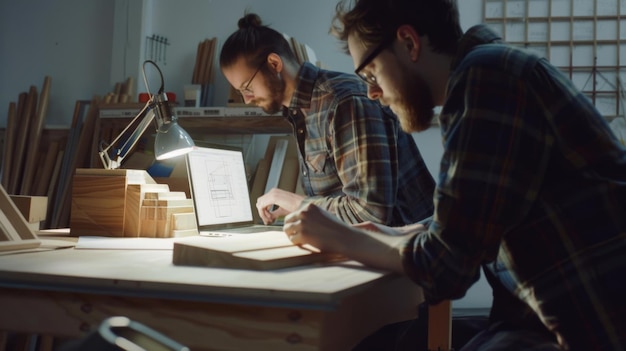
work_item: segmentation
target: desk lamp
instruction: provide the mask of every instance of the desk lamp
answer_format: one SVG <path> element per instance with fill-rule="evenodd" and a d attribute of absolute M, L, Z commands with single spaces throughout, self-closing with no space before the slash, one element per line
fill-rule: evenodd
<path fill-rule="evenodd" d="M 155 157 L 158 160 L 163 160 L 185 154 L 192 150 L 194 146 L 194 142 L 187 132 L 177 124 L 177 118 L 171 111 L 164 88 L 163 75 L 156 63 L 150 60 L 146 60 L 143 64 L 142 68 L 143 78 L 149 98 L 145 105 L 122 132 L 108 145 L 103 142 L 100 143 L 99 154 L 105 169 L 116 169 L 120 167 L 123 161 L 136 144 L 143 133 L 154 118 L 156 120 Z M 146 77 L 145 68 L 148 63 L 153 65 L 157 70 L 160 76 L 161 84 L 157 94 L 153 95 L 150 93 Z M 123 144 L 120 148 L 116 147 L 118 142 L 137 121 L 139 121 L 133 132 Z"/>

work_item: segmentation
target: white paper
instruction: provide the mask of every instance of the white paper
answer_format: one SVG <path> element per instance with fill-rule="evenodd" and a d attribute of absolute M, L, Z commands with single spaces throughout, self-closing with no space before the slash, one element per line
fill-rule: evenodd
<path fill-rule="evenodd" d="M 154 250 L 173 250 L 173 243 L 178 238 L 127 238 L 109 237 L 87 236 L 80 236 L 76 244 L 75 249 L 108 249 L 112 250 L 125 249 L 135 250 L 139 249 Z"/>

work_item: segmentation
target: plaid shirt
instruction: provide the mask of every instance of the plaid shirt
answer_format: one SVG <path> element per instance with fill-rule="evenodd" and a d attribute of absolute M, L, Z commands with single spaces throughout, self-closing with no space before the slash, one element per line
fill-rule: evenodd
<path fill-rule="evenodd" d="M 435 183 L 424 162 L 412 136 L 402 131 L 395 115 L 375 101 L 368 99 L 366 86 L 354 75 L 323 70 L 308 63 L 301 65 L 296 88 L 289 107 L 284 112 L 293 126 L 299 149 L 300 173 L 303 188 L 308 197 L 303 203 L 313 203 L 335 214 L 342 220 L 349 223 L 368 221 L 392 225 L 401 225 L 413 223 L 432 215 Z"/>
<path fill-rule="evenodd" d="M 501 44 L 495 33 L 481 25 L 470 29 L 462 39 L 447 87 L 447 97 L 440 115 L 444 147 L 438 185 L 435 195 L 435 215 L 427 232 L 412 237 L 405 247 L 403 261 L 407 274 L 424 288 L 430 302 L 461 297 L 479 277 L 481 265 L 492 272 L 507 289 L 533 309 L 549 330 L 554 332 L 573 350 L 622 350 L 626 348 L 626 158 L 626 151 L 610 130 L 605 120 L 586 97 L 558 70 L 545 60 L 525 51 Z"/>

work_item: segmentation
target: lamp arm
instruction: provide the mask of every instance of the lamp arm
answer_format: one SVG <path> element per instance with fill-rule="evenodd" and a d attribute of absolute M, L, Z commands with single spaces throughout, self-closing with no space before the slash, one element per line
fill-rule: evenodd
<path fill-rule="evenodd" d="M 100 143 L 100 149 L 99 154 L 105 168 L 106 169 L 116 169 L 120 167 L 125 158 L 134 147 L 138 141 L 140 137 L 145 131 L 150 123 L 155 118 L 155 113 L 152 104 L 152 100 L 149 100 L 142 109 L 119 135 L 105 148 L 103 148 L 103 142 Z M 116 144 L 121 138 L 135 123 L 140 117 L 143 117 L 132 133 L 120 148 L 115 148 Z M 111 148 L 115 153 L 112 160 L 111 156 Z"/>
<path fill-rule="evenodd" d="M 179 126 L 174 115 L 171 110 L 168 102 L 167 95 L 164 91 L 163 76 L 161 71 L 154 61 L 146 60 L 143 66 L 143 70 L 144 81 L 150 97 L 143 109 L 137 114 L 127 126 L 111 143 L 107 145 L 103 142 L 100 143 L 99 150 L 99 155 L 104 165 L 105 169 L 116 169 L 120 167 L 122 162 L 128 154 L 134 147 L 153 119 L 156 119 L 157 133 L 155 140 L 155 155 L 158 160 L 174 157 L 183 154 L 192 150 L 194 146 L 193 140 L 186 131 Z M 161 79 L 161 85 L 157 94 L 153 95 L 149 93 L 148 84 L 145 72 L 145 65 L 149 63 L 153 65 L 158 72 Z M 140 117 L 143 117 L 133 132 L 126 140 L 120 148 L 116 148 L 117 143 L 134 124 Z M 111 151 L 115 152 L 112 160 L 111 156 Z"/>

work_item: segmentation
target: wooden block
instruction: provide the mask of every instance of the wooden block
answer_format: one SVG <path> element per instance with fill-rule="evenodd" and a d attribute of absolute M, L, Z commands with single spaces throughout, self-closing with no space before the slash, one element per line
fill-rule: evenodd
<path fill-rule="evenodd" d="M 189 179 L 185 174 L 185 177 L 176 177 L 172 176 L 168 177 L 156 177 L 154 178 L 157 183 L 167 184 L 172 192 L 184 192 L 187 198 L 191 197 L 189 186 Z"/>
<path fill-rule="evenodd" d="M 156 237 L 157 228 L 156 225 L 156 206 L 151 202 L 155 200 L 145 200 L 141 206 L 140 219 L 139 237 Z"/>
<path fill-rule="evenodd" d="M 124 237 L 140 237 L 141 217 L 141 206 L 144 199 L 154 195 L 152 194 L 169 193 L 169 187 L 165 184 L 129 184 L 127 187 L 125 212 L 124 221 Z"/>
<path fill-rule="evenodd" d="M 173 230 L 171 236 L 176 238 L 183 237 L 196 236 L 199 234 L 196 228 L 192 229 Z"/>
<path fill-rule="evenodd" d="M 174 199 L 172 200 L 151 200 L 156 202 L 156 237 L 172 237 L 172 231 L 171 218 L 174 213 L 193 213 L 194 209 L 192 199 Z"/>
<path fill-rule="evenodd" d="M 195 214 L 193 211 L 188 213 L 173 213 L 171 221 L 171 227 L 173 231 L 182 230 L 188 230 L 192 229 L 197 231 L 197 226 Z"/>
<path fill-rule="evenodd" d="M 187 199 L 185 192 L 179 191 L 164 191 L 162 192 L 146 192 L 145 195 L 145 199 L 164 200 L 176 200 Z M 169 190 L 169 186 L 166 184 L 157 184 L 168 188 Z"/>
<path fill-rule="evenodd" d="M 309 245 L 301 246 L 293 245 L 283 232 L 271 232 L 231 236 L 216 238 L 197 236 L 181 239 L 174 243 L 173 256 L 173 263 L 177 265 L 186 265 L 257 270 L 277 269 L 320 262 L 342 259 L 340 256 L 321 253 Z"/>
<path fill-rule="evenodd" d="M 45 196 L 36 196 L 14 195 L 10 196 L 14 203 L 17 207 L 28 223 L 38 223 L 46 219 L 47 208 L 48 198 Z"/>
<path fill-rule="evenodd" d="M 125 233 L 124 228 L 125 222 L 127 186 L 133 184 L 155 184 L 154 180 L 144 171 L 119 169 L 115 170 L 97 169 L 78 169 L 73 179 L 70 224 L 71 236 L 92 235 L 122 237 Z"/>
<path fill-rule="evenodd" d="M 31 248 L 40 246 L 40 241 L 28 224 L 3 187 L 0 185 L 0 250 L 13 250 Z"/>

